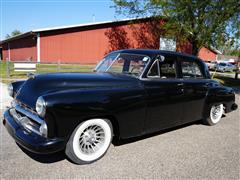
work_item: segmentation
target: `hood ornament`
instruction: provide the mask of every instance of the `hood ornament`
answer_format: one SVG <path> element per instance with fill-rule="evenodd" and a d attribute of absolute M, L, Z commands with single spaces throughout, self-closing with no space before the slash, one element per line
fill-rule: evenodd
<path fill-rule="evenodd" d="M 35 78 L 35 74 L 33 73 L 28 73 L 27 76 L 29 79 L 34 79 Z"/>

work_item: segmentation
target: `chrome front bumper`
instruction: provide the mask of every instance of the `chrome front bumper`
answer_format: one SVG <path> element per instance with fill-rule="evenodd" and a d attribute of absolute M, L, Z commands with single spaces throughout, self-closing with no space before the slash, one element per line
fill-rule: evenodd
<path fill-rule="evenodd" d="M 43 120 L 39 118 L 36 114 L 25 109 L 19 105 L 16 105 L 16 106 L 9 109 L 5 111 L 4 116 L 3 123 L 6 128 L 11 136 L 13 137 L 18 144 L 32 152 L 39 153 L 53 153 L 64 149 L 66 144 L 63 139 L 57 138 L 48 138 L 41 136 L 40 131 L 39 133 L 39 128 L 42 122 L 44 122 Z"/>

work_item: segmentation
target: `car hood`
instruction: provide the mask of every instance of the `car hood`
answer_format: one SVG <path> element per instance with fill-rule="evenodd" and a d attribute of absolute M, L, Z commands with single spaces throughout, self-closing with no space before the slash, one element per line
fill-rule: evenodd
<path fill-rule="evenodd" d="M 30 78 L 24 83 L 18 93 L 17 92 L 16 100 L 33 109 L 35 109 L 35 104 L 38 97 L 49 93 L 53 93 L 59 91 L 69 90 L 74 89 L 87 89 L 96 88 L 100 89 L 105 88 L 117 88 L 133 86 L 138 86 L 139 81 L 137 78 L 127 75 L 122 74 L 106 73 L 53 73 L 49 74 L 36 75 Z"/>

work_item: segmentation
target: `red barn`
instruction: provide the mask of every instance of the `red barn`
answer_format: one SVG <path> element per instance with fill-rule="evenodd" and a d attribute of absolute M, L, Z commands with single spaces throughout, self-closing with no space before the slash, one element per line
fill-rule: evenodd
<path fill-rule="evenodd" d="M 112 22 L 107 22 L 84 24 L 69 26 L 50 28 L 33 30 L 29 32 L 8 39 L 1 42 L 3 60 L 18 61 L 31 61 L 45 63 L 52 63 L 60 61 L 62 63 L 74 63 L 91 64 L 98 62 L 104 55 L 113 50 L 131 48 L 142 48 L 159 49 L 160 45 L 160 37 L 164 37 L 163 33 L 161 33 L 161 26 L 164 22 L 160 20 L 154 20 L 150 18 L 142 18 L 144 19 L 124 20 Z M 191 45 L 187 43 L 176 42 L 176 50 L 185 53 L 191 54 Z"/>
<path fill-rule="evenodd" d="M 201 48 L 198 54 L 199 55 L 197 56 L 205 61 L 216 61 L 218 59 L 218 55 L 219 55 L 223 54 L 219 51 L 213 48 L 208 48 L 205 47 Z"/>

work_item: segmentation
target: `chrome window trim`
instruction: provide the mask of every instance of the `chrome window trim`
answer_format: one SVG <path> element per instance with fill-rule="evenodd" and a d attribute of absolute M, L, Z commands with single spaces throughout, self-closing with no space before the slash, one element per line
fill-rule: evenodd
<path fill-rule="evenodd" d="M 138 78 L 138 79 L 142 80 L 140 79 L 144 79 L 143 76 L 146 70 L 151 63 L 152 59 L 150 56 L 146 55 L 146 57 L 150 58 L 149 59 L 141 74 Z"/>
<path fill-rule="evenodd" d="M 151 65 L 147 73 L 146 78 L 161 78 L 160 74 L 159 61 L 157 58 Z M 152 68 L 155 64 L 156 62 L 157 64 L 158 72 L 158 76 L 149 76 L 149 73 Z"/>
<path fill-rule="evenodd" d="M 118 53 L 118 54 L 115 59 L 114 59 L 110 65 L 105 71 L 105 72 L 109 72 L 108 71 L 112 66 L 117 59 L 120 55 L 122 53 Z"/>

